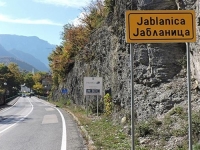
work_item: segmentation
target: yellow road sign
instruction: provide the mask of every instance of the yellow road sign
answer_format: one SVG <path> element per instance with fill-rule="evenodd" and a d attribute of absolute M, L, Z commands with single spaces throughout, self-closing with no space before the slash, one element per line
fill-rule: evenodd
<path fill-rule="evenodd" d="M 126 42 L 129 43 L 161 43 L 166 42 L 164 43 L 179 42 L 196 42 L 196 30 L 195 11 L 193 10 L 153 10 L 149 11 L 143 10 L 144 11 L 138 10 L 133 10 L 134 11 L 130 10 L 126 11 Z"/>

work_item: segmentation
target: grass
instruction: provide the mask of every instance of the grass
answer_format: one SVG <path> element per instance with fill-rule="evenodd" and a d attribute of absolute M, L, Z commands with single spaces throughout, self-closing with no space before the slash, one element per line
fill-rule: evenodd
<path fill-rule="evenodd" d="M 73 107 L 75 106 L 71 106 L 66 108 L 68 109 L 77 117 L 81 124 L 86 129 L 88 133 L 91 137 L 94 143 L 94 144 L 98 150 L 102 149 L 103 150 L 109 150 L 107 149 L 114 150 L 129 150 L 130 148 L 129 137 L 123 133 L 121 126 L 117 125 L 113 125 L 110 118 L 103 115 L 99 116 L 99 117 L 92 115 L 87 116 L 87 114 L 81 108 Z"/>
<path fill-rule="evenodd" d="M 86 130 L 89 135 L 92 139 L 97 150 L 131 150 L 131 137 L 126 134 L 122 126 L 113 124 L 110 117 L 106 116 L 107 115 L 101 114 L 98 118 L 96 115 L 89 113 L 88 117 L 85 110 L 79 106 L 74 105 L 70 103 L 70 100 L 62 100 L 62 99 L 58 102 L 52 102 L 55 104 L 71 112 L 78 119 L 80 123 L 79 125 L 83 126 Z M 187 113 L 185 109 L 180 106 L 177 106 L 169 111 L 162 120 L 158 120 L 155 118 L 150 118 L 143 122 L 138 122 L 135 127 L 135 136 L 136 140 L 135 145 L 136 150 L 145 150 L 154 149 L 159 150 L 163 148 L 167 143 L 171 137 L 186 137 L 188 133 L 187 134 L 188 129 L 187 120 Z M 192 112 L 192 125 L 194 148 L 196 150 L 200 148 L 200 144 L 198 144 L 198 140 L 200 136 L 200 111 Z M 178 150 L 184 150 L 188 149 L 188 145 L 187 138 L 183 138 L 182 142 L 173 149 Z M 143 144 L 140 143 L 140 138 L 144 139 L 149 140 L 149 143 Z M 156 141 L 160 144 L 155 146 Z M 88 137 L 83 135 L 87 141 Z M 89 150 L 95 150 L 90 148 L 89 148 Z"/>
<path fill-rule="evenodd" d="M 119 125 L 113 125 L 110 118 L 107 116 L 103 114 L 97 117 L 97 116 L 89 114 L 88 117 L 85 110 L 79 106 L 74 105 L 70 103 L 70 104 L 63 100 L 59 100 L 61 101 L 55 102 L 50 101 L 50 102 L 55 104 L 56 106 L 64 108 L 66 110 L 71 112 L 79 121 L 82 127 L 83 125 L 84 127 L 92 139 L 97 150 L 130 150 L 131 146 L 131 144 L 130 137 L 123 132 L 123 128 Z M 84 134 L 83 137 L 85 137 L 86 138 Z"/>
<path fill-rule="evenodd" d="M 130 149 L 130 147 L 128 141 L 128 137 L 122 132 L 121 127 L 116 125 L 112 125 L 112 124 L 107 117 L 103 116 L 94 120 L 95 119 L 91 119 L 91 121 L 86 128 L 88 131 L 94 142 L 98 150 L 99 149 L 117 149 L 119 150 Z"/>

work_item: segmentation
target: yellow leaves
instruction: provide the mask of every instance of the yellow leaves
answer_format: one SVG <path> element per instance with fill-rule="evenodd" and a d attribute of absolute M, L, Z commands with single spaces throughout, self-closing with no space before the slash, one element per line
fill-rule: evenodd
<path fill-rule="evenodd" d="M 70 26 L 70 28 L 64 30 L 67 31 L 64 34 L 65 39 L 66 43 L 65 41 L 64 46 L 66 48 L 63 48 L 67 51 L 74 52 L 72 53 L 79 51 L 77 50 L 81 50 L 86 44 L 88 40 L 88 31 L 87 33 L 86 28 L 80 25 L 81 26 Z"/>
<path fill-rule="evenodd" d="M 93 29 L 97 28 L 102 22 L 106 15 L 104 7 L 104 1 L 102 0 L 95 0 L 90 3 L 87 7 L 83 8 L 84 12 L 83 13 L 83 17 L 79 18 L 83 24 L 81 25 L 76 26 L 72 24 L 66 24 L 63 28 L 64 30 L 62 34 L 62 41 L 63 39 L 61 46 L 57 46 L 56 48 L 49 57 L 50 65 L 51 71 L 52 69 L 52 74 L 56 73 L 59 77 L 61 77 L 65 78 L 65 75 L 73 68 L 74 62 L 76 55 L 80 53 L 80 52 L 85 53 L 83 51 L 85 46 L 88 42 L 89 41 L 89 37 Z M 80 56 L 82 57 L 86 57 L 87 60 L 91 60 L 93 56 L 85 56 L 84 54 Z"/>
<path fill-rule="evenodd" d="M 104 103 L 105 109 L 105 113 L 107 116 L 111 115 L 112 111 L 112 99 L 109 93 L 107 93 L 104 97 Z"/>
<path fill-rule="evenodd" d="M 65 43 L 64 48 L 64 52 L 68 54 L 68 56 L 73 47 L 73 44 L 69 42 L 65 42 L 64 45 Z"/>
<path fill-rule="evenodd" d="M 5 89 L 1 89 L 0 87 L 0 95 L 6 94 L 5 93 Z"/>
<path fill-rule="evenodd" d="M 51 68 L 53 73 L 58 73 L 59 75 L 60 76 L 64 78 L 65 74 L 71 70 L 69 69 L 72 69 L 74 61 L 74 57 L 78 54 L 78 52 L 82 50 L 86 44 L 88 40 L 88 33 L 85 28 L 86 27 L 80 26 L 76 26 L 68 24 L 64 26 L 63 40 L 62 46 L 57 46 L 55 50 L 53 52 L 49 57 L 50 65 Z"/>
<path fill-rule="evenodd" d="M 39 82 L 38 82 L 34 85 L 33 86 L 33 90 L 37 92 L 38 93 L 42 94 L 43 90 L 43 85 Z"/>
<path fill-rule="evenodd" d="M 39 73 L 35 73 L 33 76 L 34 83 L 35 81 L 36 83 L 41 81 L 42 79 L 42 75 Z"/>

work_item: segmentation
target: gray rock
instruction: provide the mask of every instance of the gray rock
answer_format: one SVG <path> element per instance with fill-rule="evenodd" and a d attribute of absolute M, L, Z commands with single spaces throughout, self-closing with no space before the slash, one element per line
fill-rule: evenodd
<path fill-rule="evenodd" d="M 126 43 L 125 38 L 125 25 L 124 10 L 128 10 L 132 7 L 134 9 L 142 9 L 146 10 L 151 9 L 177 9 L 178 7 L 176 1 L 162 0 L 148 0 L 138 1 L 134 0 L 131 6 L 131 0 L 124 0 L 122 1 L 115 1 L 115 5 L 114 12 L 109 13 L 108 17 L 102 27 L 93 32 L 90 42 L 86 46 L 82 52 L 78 55 L 74 65 L 70 72 L 66 74 L 66 79 L 64 83 L 60 83 L 59 87 L 53 92 L 53 99 L 57 100 L 60 96 L 70 100 L 74 103 L 85 107 L 87 103 L 94 106 L 90 108 L 96 109 L 96 96 L 84 96 L 83 91 L 84 86 L 83 81 L 83 77 L 94 77 L 98 76 L 103 78 L 103 95 L 99 100 L 101 104 L 99 109 L 102 113 L 104 109 L 103 102 L 103 97 L 106 90 L 110 89 L 113 100 L 113 121 L 120 123 L 122 116 L 130 115 L 131 110 L 130 61 L 130 44 Z M 160 115 L 167 112 L 177 104 L 184 102 L 187 98 L 186 69 L 186 50 L 185 43 L 172 43 L 158 44 L 133 44 L 134 58 L 134 108 L 137 115 L 137 120 L 143 120 Z M 200 29 L 198 26 L 197 30 L 198 42 L 190 44 L 191 50 L 191 69 L 192 75 L 200 84 L 200 59 L 199 55 L 200 47 Z M 60 92 L 63 87 L 67 88 L 69 92 L 67 95 L 62 95 Z M 83 59 L 86 51 L 90 57 Z M 194 7 L 190 5 L 184 5 L 188 7 Z"/>

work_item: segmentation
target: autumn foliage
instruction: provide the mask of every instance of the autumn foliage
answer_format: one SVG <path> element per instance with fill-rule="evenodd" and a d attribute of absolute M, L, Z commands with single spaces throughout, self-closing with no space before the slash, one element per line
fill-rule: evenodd
<path fill-rule="evenodd" d="M 84 56 L 84 48 L 85 46 L 88 42 L 90 34 L 102 24 L 108 12 L 108 8 L 112 1 L 113 0 L 97 0 L 95 1 L 91 1 L 91 3 L 87 6 L 83 8 L 82 17 L 78 18 L 80 19 L 80 24 L 75 26 L 74 24 L 66 24 L 63 28 L 64 30 L 62 34 L 62 40 L 63 40 L 60 46 L 57 46 L 55 50 L 51 53 L 48 59 L 49 59 L 49 63 L 52 73 L 53 81 L 53 83 L 56 87 L 58 85 L 60 81 L 63 81 L 67 73 L 72 69 L 75 62 L 75 59 L 78 53 L 82 53 Z"/>

